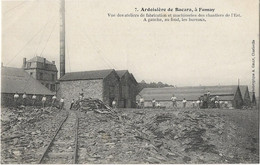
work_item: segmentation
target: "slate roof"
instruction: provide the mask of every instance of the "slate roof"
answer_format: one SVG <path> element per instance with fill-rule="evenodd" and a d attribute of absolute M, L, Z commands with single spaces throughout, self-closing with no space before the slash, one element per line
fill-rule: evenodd
<path fill-rule="evenodd" d="M 26 62 L 37 62 L 44 63 L 44 57 L 36 56 L 31 59 Z M 49 61 L 46 59 L 46 64 L 53 64 L 53 63 Z"/>
<path fill-rule="evenodd" d="M 248 86 L 244 85 L 240 85 L 239 87 L 240 89 L 243 100 L 244 100 L 245 94 L 247 90 L 248 92 Z M 249 96 L 250 98 L 250 95 Z"/>
<path fill-rule="evenodd" d="M 59 79 L 59 81 L 64 81 L 81 80 L 90 80 L 103 79 L 107 77 L 112 71 L 114 71 L 113 69 L 110 69 L 106 70 L 98 70 L 90 71 L 74 72 L 66 73 L 64 76 Z"/>
<path fill-rule="evenodd" d="M 14 92 L 22 93 L 26 92 L 28 94 L 35 94 L 50 95 L 54 95 L 55 93 L 50 91 L 49 89 L 44 86 L 38 81 L 32 77 L 25 71 L 22 69 L 18 68 L 6 67 L 2 67 L 1 70 L 1 93 L 16 93 Z"/>
<path fill-rule="evenodd" d="M 127 70 L 116 70 L 116 72 L 120 78 L 126 73 L 129 71 Z"/>
<path fill-rule="evenodd" d="M 181 87 L 173 88 L 175 87 L 155 88 L 145 88 L 138 94 L 137 99 L 139 100 L 141 96 L 146 100 L 152 100 L 153 98 L 157 100 L 170 100 L 173 94 L 177 97 L 177 100 L 183 100 L 184 97 L 187 100 L 196 100 L 201 96 L 207 93 L 207 91 L 210 91 L 211 95 L 218 95 L 220 98 L 220 100 L 233 100 L 235 93 L 237 90 L 237 86 L 235 85 L 231 85 L 229 86 L 207 86 L 187 87 Z"/>

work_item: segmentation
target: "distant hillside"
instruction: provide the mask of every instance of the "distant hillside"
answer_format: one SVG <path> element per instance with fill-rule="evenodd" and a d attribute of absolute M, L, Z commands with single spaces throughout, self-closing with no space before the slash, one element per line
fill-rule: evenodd
<path fill-rule="evenodd" d="M 170 85 L 165 83 L 160 82 L 156 83 L 156 82 L 147 83 L 143 80 L 139 83 L 138 84 L 138 94 L 142 89 L 147 88 L 157 88 L 170 87 L 174 87 L 174 85 Z"/>

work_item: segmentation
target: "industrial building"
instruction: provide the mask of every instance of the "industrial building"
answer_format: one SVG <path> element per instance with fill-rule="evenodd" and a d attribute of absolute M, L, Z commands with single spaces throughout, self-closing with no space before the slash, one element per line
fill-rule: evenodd
<path fill-rule="evenodd" d="M 231 85 L 229 86 L 206 86 L 184 87 L 180 87 L 174 88 L 170 87 L 162 88 L 145 88 L 139 93 L 137 97 L 137 101 L 139 101 L 140 97 L 143 97 L 145 101 L 145 106 L 152 106 L 152 102 L 151 104 L 152 99 L 156 99 L 155 100 L 160 102 L 161 106 L 170 107 L 172 107 L 171 96 L 172 98 L 173 94 L 177 97 L 177 105 L 178 107 L 182 107 L 182 100 L 185 98 L 187 101 L 186 107 L 192 107 L 193 105 L 192 103 L 197 100 L 209 91 L 211 96 L 219 96 L 219 100 L 222 101 L 227 101 L 228 103 L 228 107 L 231 108 L 231 107 L 236 108 L 242 108 L 242 106 L 250 104 L 247 99 L 251 100 L 250 99 L 247 86 L 241 86 L 242 90 L 241 92 L 240 87 L 240 86 L 235 85 Z"/>
<path fill-rule="evenodd" d="M 27 61 L 25 57 L 23 60 L 23 69 L 33 77 L 37 80 L 41 82 L 41 84 L 45 86 L 52 91 L 56 91 L 57 71 L 58 73 L 57 67 L 56 69 L 55 61 L 49 62 L 51 61 L 46 60 L 46 58 L 38 56 L 36 56 L 31 59 Z"/>
<path fill-rule="evenodd" d="M 24 92 L 26 92 L 28 100 L 28 105 L 29 105 L 33 102 L 31 98 L 34 93 L 37 96 L 36 105 L 40 105 L 41 104 L 41 100 L 43 95 L 46 95 L 47 99 L 47 102 L 51 102 L 51 98 L 55 93 L 51 91 L 40 83 L 39 81 L 35 79 L 23 69 L 21 68 L 6 67 L 2 66 L 1 69 L 1 105 L 4 106 L 9 106 L 13 105 L 14 95 L 17 91 L 20 97 L 18 99 L 18 104 L 22 104 L 22 96 Z"/>
<path fill-rule="evenodd" d="M 124 108 L 132 108 L 136 107 L 136 102 L 137 88 L 138 84 L 132 73 L 128 73 L 130 72 L 127 70 L 116 70 L 117 73 L 120 78 L 120 96 L 119 107 Z"/>
<path fill-rule="evenodd" d="M 57 90 L 58 97 L 63 97 L 65 100 L 65 107 L 69 107 L 69 103 L 74 99 L 78 99 L 80 93 L 83 93 L 84 97 L 87 98 L 96 98 L 101 100 L 107 104 L 111 106 L 114 99 L 118 102 L 120 100 L 119 91 L 120 79 L 118 75 L 115 70 L 111 69 L 106 70 L 85 71 L 81 72 L 73 72 L 67 73 L 59 79 L 60 84 L 59 87 L 58 92 Z"/>

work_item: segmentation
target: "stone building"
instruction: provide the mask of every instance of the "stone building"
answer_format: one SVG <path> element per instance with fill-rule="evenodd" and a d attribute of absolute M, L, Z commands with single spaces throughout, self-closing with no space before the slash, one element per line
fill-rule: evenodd
<path fill-rule="evenodd" d="M 27 72 L 34 78 L 39 81 L 40 81 L 41 84 L 45 86 L 52 91 L 56 91 L 56 86 L 55 84 L 57 80 L 57 73 L 58 71 L 55 64 L 55 60 L 51 62 L 42 57 L 36 56 L 31 59 L 27 61 L 25 57 L 23 60 L 23 69 Z"/>
<path fill-rule="evenodd" d="M 143 97 L 145 101 L 145 106 L 147 107 L 151 107 L 152 105 L 151 101 L 154 99 L 160 102 L 161 106 L 168 107 L 172 107 L 171 96 L 172 98 L 173 94 L 177 97 L 177 105 L 178 107 L 182 107 L 182 100 L 185 98 L 187 101 L 186 107 L 190 109 L 193 105 L 192 103 L 197 100 L 209 91 L 211 96 L 219 96 L 219 100 L 222 101 L 227 101 L 228 103 L 228 108 L 241 108 L 243 105 L 243 98 L 240 89 L 240 87 L 236 85 L 232 85 L 228 86 L 205 86 L 185 87 L 181 87 L 173 88 L 175 87 L 155 88 L 145 88 L 139 93 L 137 97 L 137 101 L 139 101 L 140 97 Z"/>
<path fill-rule="evenodd" d="M 4 106 L 12 106 L 13 104 L 14 99 L 14 95 L 17 91 L 18 95 L 19 93 L 18 104 L 22 104 L 22 96 L 25 91 L 27 95 L 27 105 L 31 105 L 32 103 L 32 95 L 34 94 L 37 96 L 36 105 L 41 105 L 41 100 L 44 94 L 45 96 L 46 94 L 47 100 L 46 104 L 50 106 L 52 96 L 56 93 L 51 91 L 40 83 L 40 82 L 36 80 L 32 77 L 25 71 L 21 68 L 6 67 L 2 66 L 1 69 L 1 105 Z"/>
<path fill-rule="evenodd" d="M 120 78 L 120 98 L 121 98 L 119 102 L 119 107 L 124 108 L 132 108 L 136 107 L 136 103 L 137 87 L 138 84 L 136 80 L 133 75 L 134 74 L 129 73 L 129 71 L 127 70 L 118 70 L 116 71 Z"/>
<path fill-rule="evenodd" d="M 58 93 L 58 97 L 63 97 L 65 100 L 65 107 L 68 108 L 70 103 L 73 99 L 78 99 L 80 93 L 83 93 L 84 97 L 86 98 L 90 97 L 99 99 L 111 106 L 114 99 L 118 102 L 120 100 L 119 89 L 120 78 L 119 77 L 115 70 L 111 69 L 107 70 L 97 70 L 93 71 L 73 72 L 67 73 L 62 77 L 59 80 L 59 88 L 57 92 Z"/>

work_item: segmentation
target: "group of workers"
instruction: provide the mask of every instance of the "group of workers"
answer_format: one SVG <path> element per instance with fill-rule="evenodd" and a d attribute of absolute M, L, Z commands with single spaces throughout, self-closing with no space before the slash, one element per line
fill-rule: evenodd
<path fill-rule="evenodd" d="M 32 105 L 35 106 L 36 104 L 37 97 L 34 93 L 31 98 L 29 98 L 26 93 L 25 91 L 22 96 L 22 105 L 25 106 L 27 105 L 28 99 L 30 99 L 32 100 Z M 64 100 L 63 96 L 59 101 L 56 95 L 55 94 L 52 98 L 52 101 L 51 105 L 52 107 L 57 105 L 58 102 L 59 104 L 59 108 L 62 109 L 64 108 Z M 14 95 L 14 106 L 17 107 L 18 105 L 18 100 L 20 96 L 19 95 L 17 91 Z M 45 107 L 47 103 L 47 99 L 46 95 L 43 95 L 41 98 L 42 107 L 44 108 Z"/>
<path fill-rule="evenodd" d="M 198 108 L 196 109 L 205 108 L 228 108 L 228 102 L 226 101 L 221 101 L 219 100 L 219 96 L 211 96 L 209 91 L 203 96 L 206 96 L 202 98 L 200 97 L 196 100 L 198 101 L 192 101 L 192 108 Z M 161 107 L 160 102 L 155 100 L 156 99 L 152 99 L 151 103 L 153 108 L 159 108 Z M 173 93 L 173 96 L 171 98 L 172 105 L 174 109 L 177 109 L 177 98 Z M 145 101 L 143 97 L 141 97 L 139 103 L 137 102 L 138 107 L 143 108 L 144 108 L 144 103 Z M 187 100 L 184 98 L 183 97 L 182 103 L 182 107 L 185 108 L 186 108 Z"/>

